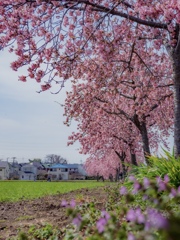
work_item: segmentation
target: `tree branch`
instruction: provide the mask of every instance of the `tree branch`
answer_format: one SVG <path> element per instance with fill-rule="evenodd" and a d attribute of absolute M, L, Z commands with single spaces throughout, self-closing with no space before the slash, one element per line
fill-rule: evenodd
<path fill-rule="evenodd" d="M 122 12 L 109 8 L 103 6 L 98 4 L 96 4 L 87 0 L 60 0 L 62 1 L 56 0 L 56 1 L 60 2 L 60 6 L 66 7 L 64 6 L 72 3 L 83 4 L 90 6 L 92 6 L 92 11 L 104 12 L 105 13 L 109 12 L 111 15 L 120 17 L 125 18 L 132 21 L 140 24 L 143 25 L 155 28 L 166 29 L 167 31 L 167 24 L 165 23 L 150 21 L 141 19 L 137 17 L 130 15 L 126 13 Z M 132 5 L 131 5 L 124 1 L 119 1 L 119 4 L 124 4 L 124 5 L 133 9 Z M 41 2 L 45 2 L 51 4 L 52 4 L 52 1 L 50 0 L 44 0 Z M 35 0 L 26 0 L 26 2 L 31 3 L 36 2 Z M 82 6 L 81 8 L 75 8 L 78 10 L 83 10 Z M 71 6 L 67 6 L 68 8 L 70 7 L 71 9 Z M 73 10 L 73 7 L 72 8 Z"/>
<path fill-rule="evenodd" d="M 90 6 L 95 7 L 90 10 L 95 11 L 103 12 L 105 13 L 110 12 L 110 14 L 115 16 L 119 16 L 140 24 L 142 25 L 149 26 L 155 28 L 167 29 L 167 24 L 158 22 L 149 21 L 138 18 L 122 12 L 117 11 L 113 9 L 108 8 L 101 5 L 95 4 L 86 0 L 72 0 L 68 2 L 72 2 L 72 3 L 76 2 L 80 4 L 83 3 Z M 124 2 L 125 1 L 121 2 L 124 3 Z"/>
<path fill-rule="evenodd" d="M 160 101 L 162 101 L 169 97 L 170 97 L 174 94 L 172 93 L 169 94 L 165 96 L 164 96 L 157 101 L 160 103 Z M 159 106 L 159 104 L 155 104 L 154 104 L 149 111 L 150 112 L 151 112 Z M 149 116 L 149 114 L 144 116 L 146 117 L 145 118 Z"/>

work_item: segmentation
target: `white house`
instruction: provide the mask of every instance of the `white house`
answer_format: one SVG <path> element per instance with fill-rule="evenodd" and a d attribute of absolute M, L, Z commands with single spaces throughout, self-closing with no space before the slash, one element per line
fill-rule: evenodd
<path fill-rule="evenodd" d="M 21 171 L 19 173 L 19 177 L 20 175 L 19 179 L 22 180 L 36 180 L 37 178 L 37 167 L 36 167 L 31 164 L 26 164 L 21 167 Z"/>
<path fill-rule="evenodd" d="M 52 166 L 51 166 L 48 171 L 48 176 L 50 176 L 52 180 L 68 180 L 68 176 L 69 176 L 67 164 L 56 164 Z"/>
<path fill-rule="evenodd" d="M 81 179 L 85 179 L 85 175 L 84 177 L 80 172 L 79 174 L 79 164 L 56 164 L 52 166 L 51 166 L 48 171 L 48 176 L 50 176 L 52 180 L 70 180 Z"/>
<path fill-rule="evenodd" d="M 5 180 L 9 179 L 10 175 L 10 167 L 9 163 L 4 161 L 0 161 L 0 180 Z"/>

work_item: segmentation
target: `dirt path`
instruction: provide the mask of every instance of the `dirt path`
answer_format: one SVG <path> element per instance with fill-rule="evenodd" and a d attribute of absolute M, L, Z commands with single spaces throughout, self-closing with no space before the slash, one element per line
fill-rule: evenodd
<path fill-rule="evenodd" d="M 61 206 L 61 201 L 65 199 L 65 200 L 69 200 L 74 199 L 78 202 L 85 202 L 94 201 L 98 202 L 98 205 L 102 206 L 102 210 L 104 204 L 106 200 L 106 194 L 103 188 L 97 188 L 95 189 L 83 189 L 75 191 L 70 192 L 66 194 L 61 194 L 53 196 L 48 196 L 38 199 L 25 201 L 21 201 L 14 203 L 4 203 L 0 202 L 0 240 L 6 240 L 15 236 L 17 236 L 19 230 L 22 231 L 26 231 L 30 226 L 35 225 L 38 227 L 40 227 L 47 223 L 51 224 L 52 226 L 60 228 L 64 227 L 68 224 L 70 220 L 66 217 L 66 209 Z"/>

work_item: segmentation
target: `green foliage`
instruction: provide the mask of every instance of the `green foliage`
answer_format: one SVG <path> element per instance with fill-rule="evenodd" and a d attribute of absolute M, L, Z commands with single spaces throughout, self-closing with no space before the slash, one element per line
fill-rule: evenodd
<path fill-rule="evenodd" d="M 20 232 L 18 236 L 17 240 L 28 240 L 29 239 L 26 233 L 22 232 Z"/>
<path fill-rule="evenodd" d="M 96 203 L 92 204 L 87 204 L 68 209 L 68 214 L 74 221 L 77 217 L 81 220 L 79 224 L 75 226 L 71 225 L 67 229 L 66 233 L 63 239 L 68 240 L 72 239 L 81 240 L 85 239 L 90 240 L 118 240 L 120 239 L 125 240 L 130 239 L 137 240 L 141 239 L 142 240 L 175 240 L 180 239 L 180 231 L 179 227 L 180 221 L 180 211 L 179 207 L 180 199 L 180 189 L 173 191 L 166 177 L 166 181 L 162 180 L 157 181 L 155 180 L 148 180 L 147 177 L 143 183 L 138 182 L 135 178 L 132 190 L 128 191 L 123 190 L 124 194 L 120 193 L 120 188 L 125 186 L 113 185 L 106 188 L 108 195 L 108 199 L 105 211 L 96 208 Z M 162 183 L 165 189 L 161 192 Z M 109 215 L 108 219 L 105 215 Z M 100 225 L 97 224 L 101 221 Z M 138 191 L 133 192 L 138 189 Z"/>
<path fill-rule="evenodd" d="M 0 202 L 5 201 L 16 201 L 24 199 L 31 199 L 38 198 L 43 196 L 52 195 L 60 193 L 64 193 L 83 188 L 94 188 L 98 186 L 104 186 L 104 182 L 88 181 L 81 181 L 53 182 L 47 182 L 21 181 L 1 181 L 0 184 Z"/>
<path fill-rule="evenodd" d="M 32 226 L 30 227 L 28 232 L 27 233 L 21 232 L 19 232 L 18 236 L 14 238 L 10 238 L 9 240 L 47 240 L 55 240 L 62 239 L 62 231 L 55 229 L 49 224 L 45 224 L 43 227 L 39 228 L 35 227 L 37 226 Z"/>
<path fill-rule="evenodd" d="M 165 156 L 158 157 L 154 156 L 150 156 L 149 159 L 150 165 L 147 166 L 143 164 L 137 167 L 134 167 L 132 171 L 132 174 L 136 177 L 138 181 L 142 181 L 143 178 L 146 177 L 150 179 L 154 179 L 157 177 L 165 178 L 163 177 L 167 174 L 170 179 L 170 184 L 175 187 L 176 187 L 180 186 L 180 156 L 179 158 L 175 158 L 174 154 L 170 154 L 170 153 L 164 150 L 163 150 Z"/>
<path fill-rule="evenodd" d="M 32 226 L 29 230 L 29 232 L 30 238 L 28 239 L 41 240 L 47 239 L 51 240 L 55 240 L 60 238 L 58 238 L 61 234 L 61 232 L 55 229 L 53 229 L 53 227 L 51 225 L 47 224 L 43 227 L 38 229 L 34 226 Z"/>

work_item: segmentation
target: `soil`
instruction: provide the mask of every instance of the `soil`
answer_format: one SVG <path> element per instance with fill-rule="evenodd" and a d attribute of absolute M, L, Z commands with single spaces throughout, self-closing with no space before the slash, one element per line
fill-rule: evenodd
<path fill-rule="evenodd" d="M 19 231 L 23 231 L 26 232 L 32 225 L 36 225 L 38 229 L 46 224 L 50 224 L 54 227 L 58 227 L 60 229 L 70 223 L 70 219 L 66 215 L 66 209 L 61 206 L 61 200 L 70 200 L 74 199 L 78 203 L 88 202 L 95 201 L 102 210 L 107 198 L 107 195 L 103 188 L 96 188 L 94 189 L 82 189 L 74 191 L 64 194 L 60 194 L 52 196 L 46 196 L 42 198 L 31 200 L 27 200 L 16 202 L 0 202 L 0 240 L 6 240 L 13 237 L 17 236 Z"/>

